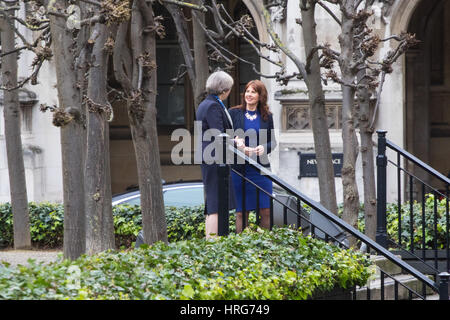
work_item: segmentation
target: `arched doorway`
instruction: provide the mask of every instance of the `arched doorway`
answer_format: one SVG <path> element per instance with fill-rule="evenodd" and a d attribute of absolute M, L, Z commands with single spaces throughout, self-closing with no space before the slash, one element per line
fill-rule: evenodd
<path fill-rule="evenodd" d="M 195 111 L 189 78 L 186 74 L 175 86 L 172 79 L 177 78 L 179 65 L 184 63 L 181 48 L 179 47 L 175 25 L 171 21 L 170 14 L 160 5 L 155 5 L 155 15 L 162 15 L 165 21 L 166 35 L 164 39 L 157 39 L 157 58 L 158 72 L 157 77 L 158 81 L 157 110 L 158 132 L 162 178 L 167 182 L 179 181 L 200 180 L 201 176 L 200 166 L 195 164 L 187 165 L 174 165 L 171 160 L 171 150 L 179 141 L 171 141 L 171 135 L 174 130 L 181 128 L 189 129 L 193 135 L 193 125 L 195 118 Z M 138 186 L 136 163 L 126 107 L 122 101 L 118 101 L 113 105 L 114 111 L 114 119 L 110 124 L 110 151 L 112 194 L 118 193 Z M 257 78 L 251 67 L 239 62 L 230 72 L 235 80 L 236 84 L 228 102 L 230 106 L 240 103 L 240 92 L 244 84 L 249 80 Z M 228 42 L 228 48 L 248 61 L 254 62 L 259 70 L 259 57 L 251 51 L 248 44 L 236 40 Z M 236 0 L 217 1 L 223 5 L 235 20 L 244 14 L 251 14 L 249 9 L 243 1 Z M 259 36 L 256 26 L 253 31 L 254 35 Z M 191 15 L 186 10 L 186 16 Z"/>
<path fill-rule="evenodd" d="M 417 39 L 421 41 L 420 44 L 406 53 L 406 107 L 405 111 L 406 137 L 406 149 L 413 154 L 446 176 L 450 173 L 450 0 L 423 0 L 417 6 L 411 17 L 408 28 L 408 32 L 416 34 Z M 422 172 L 412 169 L 418 177 L 423 179 L 428 183 L 439 188 L 443 187 Z"/>

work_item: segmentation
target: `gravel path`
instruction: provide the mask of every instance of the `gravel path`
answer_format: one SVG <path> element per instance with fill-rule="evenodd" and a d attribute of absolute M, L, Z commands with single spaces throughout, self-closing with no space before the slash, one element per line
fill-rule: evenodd
<path fill-rule="evenodd" d="M 56 261 L 58 254 L 62 253 L 62 251 L 52 250 L 47 251 L 33 250 L 5 250 L 0 252 L 0 262 L 5 261 L 9 263 L 13 266 L 22 265 L 28 265 L 28 259 L 34 259 L 37 263 L 42 262 L 46 263 Z"/>

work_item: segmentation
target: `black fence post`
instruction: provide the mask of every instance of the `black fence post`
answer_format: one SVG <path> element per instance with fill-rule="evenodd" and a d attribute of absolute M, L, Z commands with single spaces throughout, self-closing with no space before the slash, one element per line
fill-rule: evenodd
<path fill-rule="evenodd" d="M 219 194 L 218 201 L 218 236 L 224 236 L 229 234 L 229 185 L 230 169 L 227 163 L 227 158 L 229 138 L 228 134 L 223 133 L 216 137 L 218 138 L 222 158 L 221 156 L 220 162 L 218 168 L 219 181 L 218 190 Z"/>
<path fill-rule="evenodd" d="M 449 282 L 450 274 L 447 272 L 443 272 L 439 274 L 439 299 L 442 300 L 449 300 Z"/>
<path fill-rule="evenodd" d="M 376 242 L 385 248 L 387 248 L 387 240 L 386 217 L 386 182 L 387 168 L 386 145 L 386 135 L 387 131 L 379 130 L 377 131 L 378 137 L 378 152 L 376 161 L 377 169 L 377 221 L 376 238 Z"/>

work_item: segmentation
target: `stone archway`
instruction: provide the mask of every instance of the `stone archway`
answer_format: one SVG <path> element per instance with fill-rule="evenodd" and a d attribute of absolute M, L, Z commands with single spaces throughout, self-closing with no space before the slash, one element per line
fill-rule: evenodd
<path fill-rule="evenodd" d="M 393 3 L 391 8 L 389 9 L 390 13 L 390 30 L 391 34 L 398 34 L 408 29 L 413 13 L 416 11 L 417 7 L 423 0 L 398 0 Z"/>

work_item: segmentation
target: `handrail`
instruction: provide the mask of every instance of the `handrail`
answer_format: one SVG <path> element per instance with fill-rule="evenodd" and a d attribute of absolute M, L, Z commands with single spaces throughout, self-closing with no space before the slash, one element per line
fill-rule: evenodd
<path fill-rule="evenodd" d="M 387 249 L 388 244 L 387 223 L 387 203 L 386 199 L 387 189 L 387 165 L 390 163 L 397 167 L 398 196 L 398 217 L 399 239 L 401 239 L 401 199 L 401 171 L 409 176 L 410 218 L 410 224 L 411 252 L 414 252 L 414 240 L 413 236 L 414 232 L 413 225 L 414 218 L 413 201 L 413 178 L 420 182 L 422 186 L 422 249 L 425 250 L 425 227 L 426 229 L 424 200 L 425 192 L 425 186 L 429 187 L 435 196 L 442 195 L 446 200 L 446 214 L 447 234 L 446 233 L 447 271 L 450 267 L 449 226 L 450 222 L 448 205 L 449 201 L 448 195 L 450 179 L 434 169 L 416 157 L 394 144 L 386 138 L 387 131 L 378 129 L 377 178 L 377 242 Z M 443 195 L 441 192 L 413 174 L 402 168 L 400 162 L 402 156 L 411 163 L 422 169 L 427 173 L 444 182 L 447 195 Z M 436 239 L 437 241 L 437 203 L 435 197 L 434 206 L 434 232 L 433 245 L 435 266 L 433 269 L 438 269 Z M 442 272 L 438 274 L 439 270 L 434 274 L 440 278 L 439 288 L 442 299 L 448 299 L 448 287 L 443 283 L 449 280 L 444 278 L 448 276 L 448 272 Z M 397 164 L 387 158 L 386 151 L 387 147 L 397 153 Z M 418 260 L 422 262 L 425 267 L 433 267 L 426 262 L 424 250 L 424 257 Z M 409 251 L 401 247 L 401 240 L 396 246 L 400 247 L 402 250 Z"/>
<path fill-rule="evenodd" d="M 448 197 L 442 193 L 438 190 L 437 190 L 426 182 L 422 180 L 418 177 L 412 173 L 405 169 L 401 167 L 392 161 L 388 159 L 388 162 L 392 164 L 393 166 L 397 167 L 397 169 L 412 177 L 418 181 L 422 184 L 430 189 L 432 189 L 441 196 L 444 197 Z"/>
<path fill-rule="evenodd" d="M 349 224 L 338 217 L 327 209 L 321 204 L 315 201 L 298 191 L 291 185 L 275 175 L 269 170 L 258 163 L 234 147 L 227 138 L 226 143 L 228 146 L 228 150 L 239 157 L 252 166 L 257 169 L 271 180 L 296 197 L 300 199 L 329 220 L 349 233 L 356 238 L 365 243 L 368 247 L 373 249 L 386 258 L 402 268 L 424 283 L 436 292 L 439 292 L 439 288 L 437 284 L 413 267 L 400 259 L 390 252 L 385 248 L 362 233 Z M 223 137 L 227 135 L 220 135 Z"/>
<path fill-rule="evenodd" d="M 448 178 L 441 173 L 436 170 L 419 159 L 413 155 L 404 150 L 390 141 L 391 140 L 386 139 L 386 145 L 406 158 L 414 163 L 419 166 L 426 171 L 442 181 L 447 184 L 450 185 L 450 178 Z"/>
<path fill-rule="evenodd" d="M 418 255 L 411 251 L 409 251 L 406 249 L 398 245 L 397 243 L 390 239 L 388 239 L 389 243 L 390 243 L 395 247 L 399 249 L 399 251 L 401 251 L 419 260 L 422 258 L 418 256 Z M 437 275 L 439 272 L 439 270 L 433 266 L 428 264 L 426 266 L 430 269 L 432 269 Z"/>
<path fill-rule="evenodd" d="M 288 210 L 294 214 L 297 215 L 301 215 L 300 213 L 293 209 L 287 206 L 277 199 L 272 195 L 263 189 L 260 188 L 257 184 L 250 180 L 247 180 L 244 176 L 234 169 L 230 169 L 236 174 L 243 179 L 244 179 L 256 188 L 257 188 L 261 189 L 259 191 L 264 193 L 275 201 L 276 201 L 280 204 L 285 207 L 286 211 Z M 306 220 L 306 222 L 310 223 L 315 228 L 313 229 L 317 229 L 325 234 L 326 234 L 326 231 L 320 227 L 314 226 L 311 220 L 306 217 L 302 216 L 301 219 Z M 340 243 L 342 245 L 346 246 L 347 250 L 349 246 L 347 246 L 341 242 L 335 237 L 330 235 L 326 235 L 328 238 Z"/>

